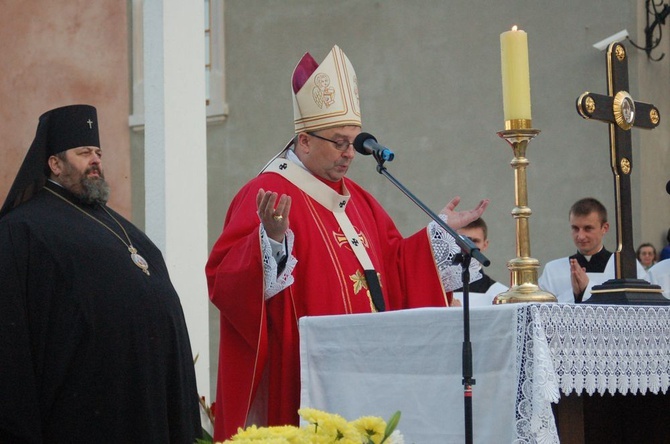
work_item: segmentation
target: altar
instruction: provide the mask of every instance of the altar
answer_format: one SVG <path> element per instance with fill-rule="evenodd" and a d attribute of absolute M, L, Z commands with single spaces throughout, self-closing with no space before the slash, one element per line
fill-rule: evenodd
<path fill-rule="evenodd" d="M 559 437 L 552 407 L 562 395 L 579 394 L 661 394 L 670 388 L 670 307 L 656 307 L 552 304 L 510 304 L 470 309 L 473 356 L 473 428 L 475 443 L 559 443 Z M 385 313 L 301 318 L 300 323 L 301 349 L 301 405 L 340 414 L 350 420 L 370 415 L 388 418 L 398 409 L 402 412 L 399 428 L 408 443 L 464 443 L 464 419 L 462 371 L 463 314 L 460 308 L 426 308 Z"/>

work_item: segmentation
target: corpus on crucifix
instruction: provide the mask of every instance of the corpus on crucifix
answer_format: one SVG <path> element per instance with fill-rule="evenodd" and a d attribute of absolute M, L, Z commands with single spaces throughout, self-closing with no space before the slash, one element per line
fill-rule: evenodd
<path fill-rule="evenodd" d="M 596 119 L 609 124 L 610 144 L 610 158 L 614 179 L 616 223 L 615 278 L 598 286 L 594 286 L 588 303 L 662 305 L 670 304 L 662 295 L 661 288 L 637 278 L 633 233 L 631 193 L 632 152 L 631 129 L 635 127 L 650 129 L 657 127 L 660 121 L 660 114 L 657 108 L 651 104 L 635 101 L 629 93 L 627 52 L 623 44 L 617 42 L 610 44 L 607 53 L 607 74 L 608 94 L 604 95 L 585 92 L 576 100 L 577 112 L 585 119 Z"/>

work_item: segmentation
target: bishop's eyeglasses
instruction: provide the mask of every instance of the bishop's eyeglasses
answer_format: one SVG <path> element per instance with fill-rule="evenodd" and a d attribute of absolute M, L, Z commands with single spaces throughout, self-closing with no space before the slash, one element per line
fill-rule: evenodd
<path fill-rule="evenodd" d="M 310 135 L 319 139 L 333 143 L 335 147 L 338 151 L 346 151 L 350 145 L 353 146 L 353 142 L 344 139 L 336 141 L 318 135 L 312 132 L 308 132 L 306 133 Z"/>

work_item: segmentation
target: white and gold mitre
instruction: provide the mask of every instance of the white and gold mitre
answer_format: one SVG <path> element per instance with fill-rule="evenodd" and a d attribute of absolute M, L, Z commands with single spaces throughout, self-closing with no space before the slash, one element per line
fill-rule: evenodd
<path fill-rule="evenodd" d="M 357 80 L 355 72 L 349 60 L 342 50 L 336 44 L 319 66 L 309 53 L 305 54 L 295 68 L 292 77 L 295 134 L 305 131 L 316 131 L 332 127 L 351 125 L 361 126 L 361 118 Z"/>

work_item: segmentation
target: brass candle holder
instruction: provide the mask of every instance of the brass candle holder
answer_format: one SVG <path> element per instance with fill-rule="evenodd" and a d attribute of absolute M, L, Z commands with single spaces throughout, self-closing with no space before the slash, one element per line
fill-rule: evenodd
<path fill-rule="evenodd" d="M 514 120 L 506 122 L 506 130 L 496 133 L 502 138 L 513 148 L 514 158 L 510 163 L 515 171 L 515 206 L 511 213 L 516 221 L 516 253 L 517 257 L 508 261 L 507 266 L 510 271 L 511 283 L 509 290 L 496 296 L 493 302 L 495 304 L 533 302 L 556 302 L 557 298 L 551 293 L 541 290 L 538 286 L 538 271 L 540 264 L 538 260 L 531 257 L 530 247 L 529 218 L 532 213 L 528 206 L 526 169 L 529 163 L 526 157 L 526 150 L 530 141 L 539 134 L 539 130 L 530 128 L 531 120 Z"/>

